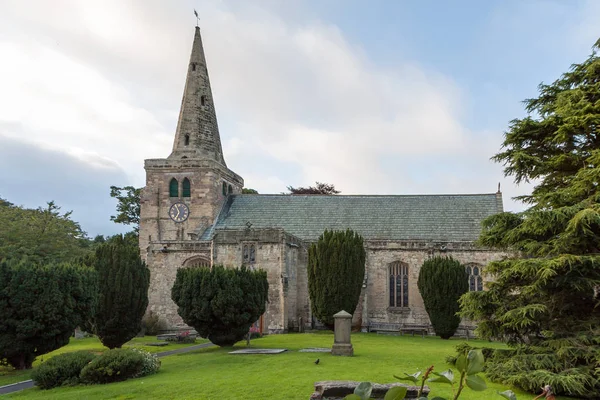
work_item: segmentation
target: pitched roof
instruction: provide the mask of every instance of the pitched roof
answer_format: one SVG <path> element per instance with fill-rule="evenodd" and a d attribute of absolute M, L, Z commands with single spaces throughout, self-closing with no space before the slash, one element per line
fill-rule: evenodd
<path fill-rule="evenodd" d="M 350 228 L 358 232 L 367 240 L 424 240 L 447 241 L 473 241 L 477 239 L 481 230 L 481 222 L 484 218 L 502 211 L 502 199 L 500 194 L 450 195 L 415 195 L 385 196 L 337 195 L 333 196 L 319 195 L 259 195 L 244 194 L 230 196 L 223 208 L 212 231 L 222 229 L 245 229 L 248 222 L 252 224 L 252 228 L 282 228 L 287 232 L 304 240 L 314 241 L 327 229 L 343 230 Z"/>

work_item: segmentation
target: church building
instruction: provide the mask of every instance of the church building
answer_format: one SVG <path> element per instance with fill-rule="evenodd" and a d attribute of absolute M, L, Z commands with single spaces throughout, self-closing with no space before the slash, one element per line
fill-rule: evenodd
<path fill-rule="evenodd" d="M 430 195 L 282 195 L 242 194 L 243 178 L 227 167 L 222 149 L 205 54 L 202 43 L 200 29 L 196 27 L 177 127 L 171 153 L 165 159 L 145 159 L 146 185 L 142 192 L 139 238 L 142 257 L 150 267 L 149 309 L 165 320 L 171 329 L 185 327 L 169 294 L 179 267 L 223 265 L 229 267 L 247 266 L 268 271 L 269 299 L 266 312 L 260 319 L 262 333 L 281 333 L 314 327 L 308 292 L 307 271 L 307 249 L 326 229 L 343 230 L 351 228 L 364 237 L 366 255 L 366 269 L 360 301 L 353 318 L 353 326 L 373 330 L 386 326 L 405 327 L 430 325 L 417 285 L 419 271 L 424 261 L 435 255 L 449 255 L 465 264 L 469 275 L 470 290 L 483 290 L 484 268 L 488 262 L 502 257 L 503 253 L 474 246 L 484 218 L 503 211 L 502 193 Z"/>

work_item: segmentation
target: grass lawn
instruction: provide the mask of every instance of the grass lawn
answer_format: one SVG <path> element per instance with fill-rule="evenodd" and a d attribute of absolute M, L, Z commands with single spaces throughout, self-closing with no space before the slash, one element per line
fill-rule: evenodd
<path fill-rule="evenodd" d="M 94 352 L 102 352 L 108 349 L 95 337 L 80 339 L 71 338 L 70 342 L 68 345 L 42 356 L 38 357 L 34 363 L 34 368 L 42 362 L 42 360 L 46 360 L 56 355 L 64 353 L 82 350 L 86 350 Z M 206 343 L 208 340 L 198 338 L 194 344 L 179 344 L 171 342 L 166 346 L 161 347 L 153 346 L 146 346 L 147 343 L 157 343 L 156 336 L 146 336 L 144 337 L 136 337 L 122 347 L 139 347 L 149 352 L 153 353 L 172 350 L 196 344 Z M 0 386 L 18 382 L 30 379 L 31 370 L 19 371 L 6 367 L 0 367 Z"/>
<path fill-rule="evenodd" d="M 454 353 L 454 346 L 463 340 L 443 340 L 431 337 L 391 336 L 371 334 L 354 334 L 352 338 L 355 351 L 355 357 L 338 357 L 320 353 L 299 353 L 299 349 L 307 347 L 330 347 L 333 342 L 333 334 L 289 334 L 285 335 L 273 335 L 252 341 L 252 347 L 273 348 L 288 348 L 288 352 L 275 355 L 228 355 L 229 350 L 213 347 L 163 358 L 160 372 L 154 375 L 115 384 L 58 388 L 46 391 L 36 388 L 5 396 L 12 399 L 212 399 L 242 399 L 246 400 L 283 399 L 307 400 L 313 390 L 314 381 L 323 380 L 366 380 L 379 383 L 394 382 L 393 374 L 412 373 L 434 364 L 438 372 L 449 368 L 445 363 L 445 357 Z M 470 400 L 503 399 L 494 392 L 508 389 L 501 385 L 488 383 L 488 391 L 476 392 L 465 389 L 460 399 Z M 451 398 L 452 391 L 448 385 L 433 383 L 431 398 L 437 396 Z M 471 340 L 472 345 L 503 348 L 502 344 Z M 515 390 L 519 399 L 531 399 L 532 395 Z M 235 348 L 246 348 L 245 343 L 241 342 Z M 314 364 L 316 357 L 321 359 L 319 366 Z"/>

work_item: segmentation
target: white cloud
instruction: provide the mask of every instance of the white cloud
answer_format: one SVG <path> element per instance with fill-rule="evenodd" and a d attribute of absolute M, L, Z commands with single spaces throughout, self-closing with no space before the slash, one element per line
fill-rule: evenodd
<path fill-rule="evenodd" d="M 199 6 L 203 37 L 228 166 L 245 178 L 247 185 L 263 193 L 284 191 L 286 186 L 305 186 L 317 181 L 332 182 L 345 193 L 378 193 L 493 192 L 500 180 L 507 195 L 529 190 L 525 187 L 517 188 L 501 175 L 501 168 L 488 160 L 500 147 L 500 133 L 472 131 L 465 121 L 468 110 L 463 109 L 467 95 L 451 77 L 411 60 L 383 67 L 374 63 L 359 46 L 349 41 L 337 26 L 318 20 L 294 20 L 293 13 L 282 14 L 245 2 L 229 6 L 227 2 L 203 2 Z M 48 148 L 60 149 L 94 166 L 123 168 L 135 186 L 144 184 L 143 159 L 165 157 L 170 153 L 193 32 L 191 8 L 186 2 L 92 0 L 83 2 L 74 0 L 38 1 L 6 0 L 0 11 L 0 122 L 22 125 L 23 131 L 4 130 L 2 134 L 15 137 L 27 131 L 26 140 Z"/>

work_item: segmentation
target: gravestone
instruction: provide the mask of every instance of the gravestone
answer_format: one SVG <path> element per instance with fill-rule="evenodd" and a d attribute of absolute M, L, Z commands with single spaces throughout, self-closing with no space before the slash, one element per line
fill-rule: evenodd
<path fill-rule="evenodd" d="M 349 356 L 353 356 L 353 347 L 351 343 L 351 329 L 352 315 L 343 310 L 334 315 L 334 343 L 331 352 L 332 355 Z"/>

